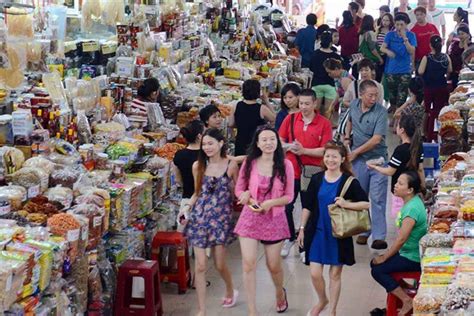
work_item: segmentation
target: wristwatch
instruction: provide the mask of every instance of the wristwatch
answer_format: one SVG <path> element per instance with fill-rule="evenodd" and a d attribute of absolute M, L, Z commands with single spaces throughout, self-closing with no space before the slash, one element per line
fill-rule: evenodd
<path fill-rule="evenodd" d="M 305 228 L 305 226 L 301 226 L 300 225 L 299 230 L 304 230 Z"/>

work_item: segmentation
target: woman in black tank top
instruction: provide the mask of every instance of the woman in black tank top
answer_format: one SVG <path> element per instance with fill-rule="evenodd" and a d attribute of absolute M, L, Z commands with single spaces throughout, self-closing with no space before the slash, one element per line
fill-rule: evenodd
<path fill-rule="evenodd" d="M 235 144 L 235 156 L 246 155 L 247 147 L 250 144 L 258 126 L 265 124 L 265 121 L 274 122 L 275 118 L 275 113 L 268 107 L 257 102 L 257 99 L 260 98 L 260 91 L 261 87 L 259 82 L 256 80 L 246 80 L 242 87 L 243 101 L 238 102 L 229 121 L 229 125 L 237 128 L 237 134 Z"/>

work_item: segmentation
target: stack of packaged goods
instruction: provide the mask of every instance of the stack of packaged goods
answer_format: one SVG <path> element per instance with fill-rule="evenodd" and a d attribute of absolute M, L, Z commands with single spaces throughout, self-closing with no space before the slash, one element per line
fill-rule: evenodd
<path fill-rule="evenodd" d="M 179 135 L 180 127 L 197 118 L 200 109 L 210 104 L 216 105 L 224 118 L 222 129 L 231 139 L 233 134 L 227 119 L 235 103 L 242 98 L 241 87 L 245 79 L 257 79 L 270 97 L 271 105 L 277 112 L 282 86 L 289 80 L 309 87 L 313 73 L 301 68 L 301 58 L 286 53 L 286 46 L 275 39 L 287 37 L 263 23 L 259 12 L 252 12 L 248 3 L 235 8 L 230 1 L 225 6 L 187 2 L 178 10 L 168 2 L 154 5 L 132 4 L 130 15 L 125 15 L 125 1 L 85 0 L 78 8 L 79 15 L 69 16 L 66 7 L 39 1 L 34 9 L 24 5 L 3 10 L 0 20 L 0 162 L 0 289 L 0 315 L 78 315 L 112 315 L 117 267 L 129 258 L 150 258 L 152 240 L 157 230 L 175 230 L 181 195 L 171 163 L 177 151 L 185 147 Z M 147 78 L 155 78 L 159 84 L 159 97 L 156 102 L 145 102 L 146 112 L 135 111 L 134 101 L 138 99 L 138 90 Z"/>
<path fill-rule="evenodd" d="M 420 245 L 422 256 L 422 273 L 419 290 L 414 300 L 414 315 L 431 315 L 440 313 L 444 315 L 471 315 L 474 311 L 474 304 L 470 304 L 474 296 L 474 289 L 472 281 L 474 277 L 474 219 L 471 215 L 474 211 L 474 152 L 458 153 L 449 156 L 442 169 L 437 186 L 436 203 L 430 208 L 429 217 L 429 233 L 422 238 Z"/>

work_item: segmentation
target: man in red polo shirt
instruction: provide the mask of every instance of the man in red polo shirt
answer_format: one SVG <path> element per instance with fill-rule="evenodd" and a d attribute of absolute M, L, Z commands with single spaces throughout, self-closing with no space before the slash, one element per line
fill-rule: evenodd
<path fill-rule="evenodd" d="M 332 126 L 330 121 L 316 111 L 316 95 L 314 91 L 310 89 L 304 89 L 299 96 L 299 104 L 300 112 L 287 116 L 283 122 L 279 130 L 279 134 L 284 146 L 287 150 L 286 154 L 288 159 L 292 162 L 295 172 L 295 196 L 293 201 L 286 208 L 286 213 L 291 235 L 290 240 L 285 241 L 281 253 L 283 257 L 288 256 L 290 250 L 293 245 L 296 238 L 296 234 L 293 216 L 294 203 L 300 191 L 301 168 L 300 163 L 305 166 L 321 166 L 324 149 L 325 144 L 332 139 Z"/>
<path fill-rule="evenodd" d="M 424 56 L 427 56 L 431 51 L 430 44 L 430 40 L 431 36 L 435 35 L 439 35 L 439 31 L 435 25 L 427 22 L 427 12 L 425 8 L 420 6 L 415 9 L 414 11 L 416 18 L 416 23 L 411 30 L 416 36 L 417 44 L 415 52 L 415 57 L 416 71 L 418 68 L 418 66 Z"/>

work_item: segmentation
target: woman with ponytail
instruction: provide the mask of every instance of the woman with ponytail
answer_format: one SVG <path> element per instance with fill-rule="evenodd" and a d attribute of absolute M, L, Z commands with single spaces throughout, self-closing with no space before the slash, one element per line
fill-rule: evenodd
<path fill-rule="evenodd" d="M 418 72 L 423 78 L 425 84 L 424 91 L 424 97 L 425 113 L 427 114 L 427 118 L 425 128 L 425 135 L 428 142 L 435 140 L 436 142 L 436 133 L 434 130 L 434 125 L 437 118 L 442 107 L 448 104 L 449 90 L 448 92 L 447 78 L 452 71 L 452 63 L 450 58 L 448 55 L 441 52 L 443 44 L 441 37 L 437 35 L 433 35 L 430 39 L 431 54 L 422 58 L 418 71 Z"/>
<path fill-rule="evenodd" d="M 469 26 L 469 12 L 465 10 L 460 7 L 458 7 L 454 13 L 453 15 L 453 19 L 456 24 L 454 30 L 449 35 L 446 45 L 447 50 L 449 50 L 451 45 L 453 41 L 459 40 L 459 36 L 458 31 L 460 26 L 463 25 Z"/>
<path fill-rule="evenodd" d="M 370 164 L 368 164 L 368 167 L 384 175 L 392 177 L 391 186 L 392 193 L 400 175 L 407 171 L 414 171 L 418 173 L 421 180 L 422 187 L 424 187 L 423 151 L 421 135 L 421 130 L 413 116 L 402 114 L 397 126 L 396 131 L 401 140 L 402 144 L 396 147 L 387 167 Z M 396 205 L 401 207 L 402 203 L 396 196 L 392 196 L 392 215 Z"/>
<path fill-rule="evenodd" d="M 202 135 L 204 132 L 204 124 L 198 120 L 190 121 L 185 127 L 182 128 L 180 132 L 187 142 L 187 147 L 177 152 L 173 160 L 178 183 L 180 183 L 183 189 L 183 198 L 182 203 L 188 203 L 190 198 L 194 193 L 194 180 L 192 172 L 192 167 L 198 156 Z"/>

